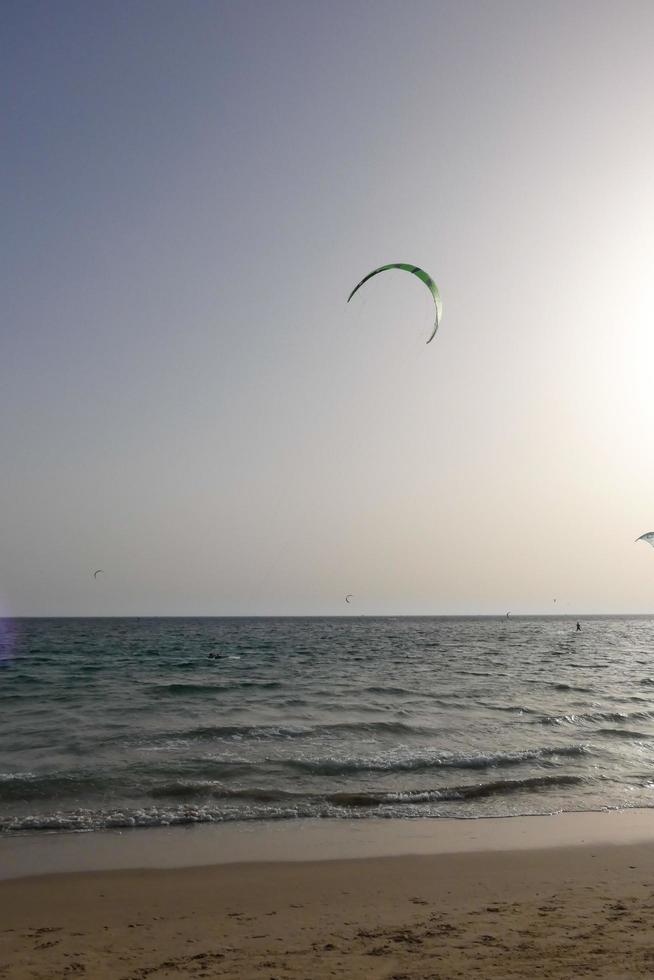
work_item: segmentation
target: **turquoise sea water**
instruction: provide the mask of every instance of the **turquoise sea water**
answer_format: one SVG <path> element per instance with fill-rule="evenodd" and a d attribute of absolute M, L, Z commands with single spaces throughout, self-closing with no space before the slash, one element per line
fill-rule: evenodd
<path fill-rule="evenodd" d="M 588 617 L 580 634 L 566 618 L 351 618 L 203 619 L 44 619 L 3 621 L 0 633 L 0 833 L 307 817 L 469 817 L 654 805 L 654 619 L 646 617 Z"/>

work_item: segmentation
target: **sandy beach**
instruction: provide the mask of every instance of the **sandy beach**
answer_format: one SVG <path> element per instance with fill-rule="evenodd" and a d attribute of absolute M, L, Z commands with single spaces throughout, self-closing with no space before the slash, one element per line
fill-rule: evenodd
<path fill-rule="evenodd" d="M 654 838 L 648 811 L 620 814 L 578 814 L 559 817 L 458 822 L 462 849 L 456 850 L 456 822 L 442 835 L 442 852 L 340 860 L 250 861 L 181 868 L 103 870 L 27 876 L 0 881 L 0 977 L 15 980 L 77 976 L 133 980 L 181 977 L 267 978 L 380 977 L 391 978 L 518 977 L 649 977 L 654 969 Z M 511 849 L 509 830 L 521 844 Z M 619 845 L 605 842 L 614 831 Z M 474 824 L 474 846 L 471 850 L 470 824 Z"/>

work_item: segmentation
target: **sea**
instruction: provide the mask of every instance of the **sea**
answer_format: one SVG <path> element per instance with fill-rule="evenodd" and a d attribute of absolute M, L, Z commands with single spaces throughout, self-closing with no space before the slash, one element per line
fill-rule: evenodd
<path fill-rule="evenodd" d="M 550 617 L 350 617 L 330 618 L 136 618 L 3 620 L 0 624 L 0 835 L 250 821 L 337 818 L 475 818 L 654 806 L 654 617 L 584 617 L 580 633 L 574 619 Z"/>

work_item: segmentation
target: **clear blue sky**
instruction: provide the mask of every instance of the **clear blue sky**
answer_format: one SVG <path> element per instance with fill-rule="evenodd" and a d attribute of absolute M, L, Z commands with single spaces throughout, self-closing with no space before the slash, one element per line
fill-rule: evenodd
<path fill-rule="evenodd" d="M 2 329 L 0 339 L 0 607 L 8 614 L 121 614 L 551 611 L 554 596 L 561 610 L 654 610 L 654 551 L 632 540 L 654 526 L 652 257 L 654 241 L 654 6 L 648 2 L 362 2 L 20 2 L 4 2 L 0 15 L 2 118 Z M 429 270 L 441 288 L 445 318 L 433 344 L 425 346 L 432 315 L 428 291 L 400 272 L 373 280 L 346 306 L 348 291 L 368 270 L 391 260 L 416 262 Z"/>

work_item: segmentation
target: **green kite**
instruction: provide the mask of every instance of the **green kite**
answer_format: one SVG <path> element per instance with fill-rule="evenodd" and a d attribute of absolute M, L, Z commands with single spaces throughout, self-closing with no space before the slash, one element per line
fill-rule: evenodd
<path fill-rule="evenodd" d="M 405 263 L 392 263 L 378 268 L 367 275 L 357 284 L 350 294 L 347 300 L 348 304 L 350 300 L 360 287 L 372 277 L 384 271 L 392 269 L 398 269 L 406 271 L 417 276 L 429 289 L 433 296 L 436 312 L 436 314 L 433 331 L 427 341 L 428 344 L 435 335 L 439 327 L 442 316 L 442 303 L 439 291 L 434 281 L 429 274 L 419 267 Z"/>

